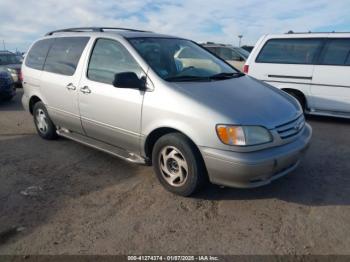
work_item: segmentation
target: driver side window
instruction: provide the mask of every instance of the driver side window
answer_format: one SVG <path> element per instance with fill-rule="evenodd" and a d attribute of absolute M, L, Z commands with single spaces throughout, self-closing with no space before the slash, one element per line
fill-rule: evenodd
<path fill-rule="evenodd" d="M 108 84 L 113 84 L 115 74 L 123 72 L 134 72 L 140 77 L 142 70 L 141 68 L 124 46 L 118 42 L 114 40 L 108 39 L 98 39 L 95 43 L 90 59 L 87 73 L 87 77 L 91 80 Z"/>

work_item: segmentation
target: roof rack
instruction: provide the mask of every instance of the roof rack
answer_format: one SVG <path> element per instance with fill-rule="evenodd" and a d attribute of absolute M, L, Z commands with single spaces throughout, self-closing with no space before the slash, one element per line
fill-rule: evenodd
<path fill-rule="evenodd" d="M 334 31 L 326 32 L 314 32 L 310 31 L 306 32 L 295 32 L 291 30 L 285 33 L 286 34 L 321 34 L 336 33 L 350 33 L 348 32 L 338 32 Z"/>
<path fill-rule="evenodd" d="M 69 28 L 52 31 L 45 34 L 45 36 L 53 35 L 53 34 L 61 32 L 85 32 L 89 31 L 94 32 L 105 32 L 105 30 L 119 30 L 137 32 L 151 32 L 149 31 L 140 30 L 128 28 L 110 27 L 78 27 L 76 28 Z"/>

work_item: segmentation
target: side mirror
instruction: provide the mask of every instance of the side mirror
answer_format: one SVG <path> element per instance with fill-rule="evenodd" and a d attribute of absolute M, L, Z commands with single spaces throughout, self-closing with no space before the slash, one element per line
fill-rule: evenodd
<path fill-rule="evenodd" d="M 115 74 L 115 77 L 113 82 L 113 86 L 119 88 L 131 88 L 136 89 L 145 90 L 145 79 L 143 78 L 139 79 L 135 72 L 123 72 L 121 73 L 119 73 Z"/>

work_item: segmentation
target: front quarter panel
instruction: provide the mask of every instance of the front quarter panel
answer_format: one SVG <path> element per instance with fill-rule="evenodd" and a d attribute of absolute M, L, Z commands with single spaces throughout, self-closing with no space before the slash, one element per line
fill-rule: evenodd
<path fill-rule="evenodd" d="M 179 92 L 174 88 L 162 83 L 160 80 L 155 85 L 156 87 L 153 92 L 147 92 L 144 98 L 142 117 L 142 139 L 144 143 L 149 134 L 156 129 L 165 127 L 175 129 L 183 133 L 187 136 L 198 146 L 203 146 L 217 148 L 227 147 L 219 141 L 215 131 L 216 124 L 221 123 L 229 122 L 230 120 L 211 109 L 206 107 L 199 102 L 188 97 Z M 144 145 L 140 146 L 144 149 Z M 145 153 L 142 149 L 141 152 Z"/>

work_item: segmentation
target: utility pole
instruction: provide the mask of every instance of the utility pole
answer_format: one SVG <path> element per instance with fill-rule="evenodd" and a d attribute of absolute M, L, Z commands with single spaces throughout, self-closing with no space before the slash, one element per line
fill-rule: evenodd
<path fill-rule="evenodd" d="M 238 35 L 239 41 L 239 47 L 241 47 L 241 41 L 243 37 L 243 35 Z"/>
<path fill-rule="evenodd" d="M 4 50 L 6 50 L 5 41 L 4 39 L 3 41 L 3 46 Z"/>

